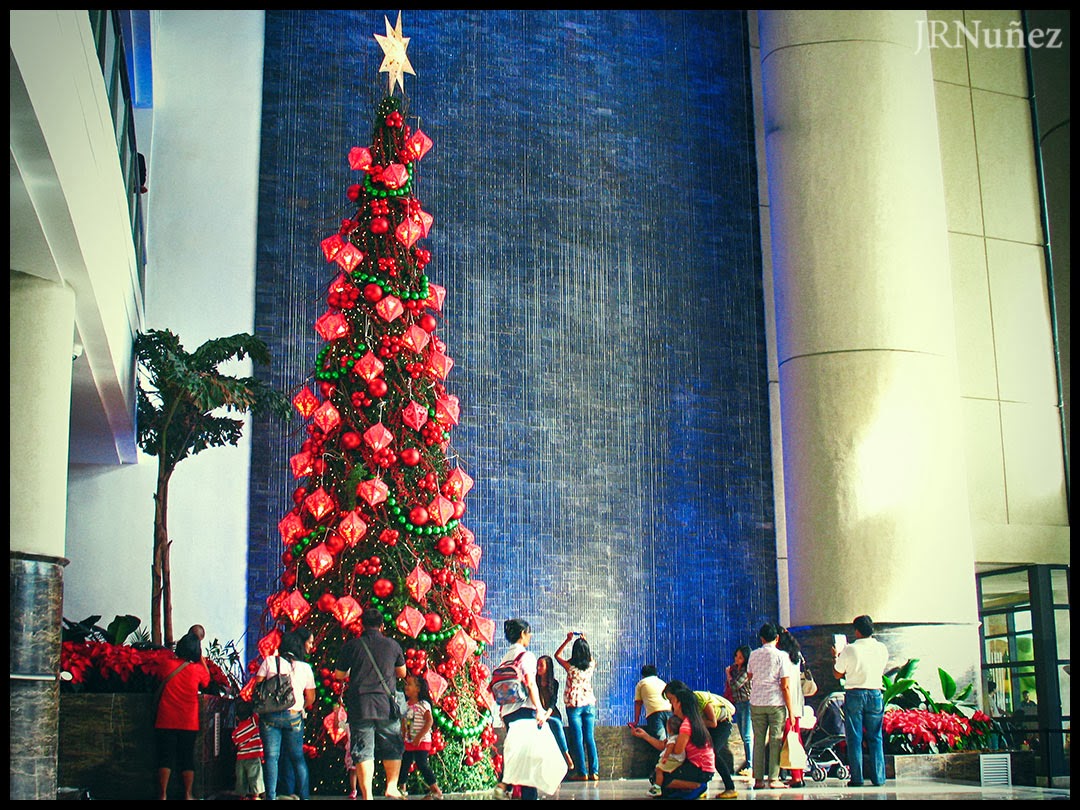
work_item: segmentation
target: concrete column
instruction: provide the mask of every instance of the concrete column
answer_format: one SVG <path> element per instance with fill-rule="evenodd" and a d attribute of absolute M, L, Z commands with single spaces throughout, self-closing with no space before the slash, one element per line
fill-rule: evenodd
<path fill-rule="evenodd" d="M 791 612 L 819 681 L 831 681 L 830 633 L 848 630 L 855 615 L 871 614 L 898 664 L 912 656 L 926 661 L 916 673 L 927 687 L 937 682 L 935 663 L 959 678 L 977 678 L 978 651 L 974 559 L 961 447 L 952 299 L 943 184 L 930 55 L 917 44 L 925 11 L 760 11 L 759 28 L 777 332 Z"/>
<path fill-rule="evenodd" d="M 74 326 L 74 295 L 70 287 L 12 271 L 10 275 L 9 465 L 10 550 L 9 581 L 10 609 L 10 798 L 15 799 L 55 800 L 57 795 L 57 768 L 59 699 L 58 682 L 62 610 L 65 531 L 72 350 Z"/>

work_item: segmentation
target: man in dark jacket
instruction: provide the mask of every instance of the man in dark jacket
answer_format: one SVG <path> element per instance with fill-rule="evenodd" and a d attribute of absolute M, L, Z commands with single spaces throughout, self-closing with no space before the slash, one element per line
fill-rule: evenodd
<path fill-rule="evenodd" d="M 398 788 L 402 755 L 404 748 L 400 717 L 391 715 L 391 704 L 398 680 L 406 676 L 404 656 L 400 644 L 382 634 L 383 616 L 376 608 L 368 608 L 362 615 L 363 634 L 344 643 L 335 666 L 334 679 L 341 681 L 349 680 L 344 695 L 350 730 L 352 760 L 356 764 L 360 799 L 371 799 L 375 755 L 381 759 L 386 775 L 386 797 L 391 798 L 405 798 Z"/>

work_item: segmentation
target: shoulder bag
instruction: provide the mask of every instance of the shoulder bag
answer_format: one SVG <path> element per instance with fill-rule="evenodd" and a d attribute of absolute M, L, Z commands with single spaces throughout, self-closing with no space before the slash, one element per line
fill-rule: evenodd
<path fill-rule="evenodd" d="M 166 685 L 172 678 L 189 664 L 189 661 L 184 661 L 181 665 L 173 670 L 160 684 L 155 693 L 154 703 L 155 707 L 159 704 Z"/>
<path fill-rule="evenodd" d="M 390 720 L 400 720 L 402 716 L 401 709 L 397 701 L 395 690 L 391 690 L 383 676 L 365 640 L 361 637 L 360 642 L 368 656 L 379 679 L 390 700 Z"/>
<path fill-rule="evenodd" d="M 289 672 L 283 675 L 280 671 L 280 656 L 275 656 L 276 674 L 267 677 L 255 685 L 252 691 L 252 705 L 255 713 L 260 714 L 291 710 L 296 702 L 295 694 Z"/>
<path fill-rule="evenodd" d="M 802 694 L 807 697 L 815 695 L 818 691 L 818 687 L 809 667 L 804 665 L 801 675 L 801 686 Z"/>

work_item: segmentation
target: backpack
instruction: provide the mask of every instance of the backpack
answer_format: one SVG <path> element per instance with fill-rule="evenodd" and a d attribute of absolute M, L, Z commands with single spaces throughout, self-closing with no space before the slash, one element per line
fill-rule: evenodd
<path fill-rule="evenodd" d="M 521 652 L 515 659 L 505 662 L 493 670 L 489 687 L 496 704 L 500 706 L 524 702 L 528 696 L 523 673 L 520 666 L 520 662 L 525 653 Z"/>

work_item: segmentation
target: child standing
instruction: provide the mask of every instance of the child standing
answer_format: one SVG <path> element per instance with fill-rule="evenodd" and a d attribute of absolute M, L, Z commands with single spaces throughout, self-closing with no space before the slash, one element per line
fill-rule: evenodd
<path fill-rule="evenodd" d="M 348 795 L 349 799 L 353 800 L 357 799 L 358 783 L 355 763 L 352 758 L 351 737 L 347 714 L 343 704 L 339 704 L 336 710 L 338 730 L 344 734 L 344 742 L 345 746 L 344 761 L 347 773 L 350 791 Z"/>
<path fill-rule="evenodd" d="M 428 762 L 429 755 L 432 747 L 432 732 L 433 723 L 430 692 L 426 680 L 416 675 L 407 675 L 403 689 L 408 704 L 402 722 L 405 749 L 401 763 L 402 781 L 406 783 L 411 766 L 414 764 L 427 785 L 429 798 L 438 799 L 442 797 L 442 792 L 437 783 L 437 779 Z"/>
<path fill-rule="evenodd" d="M 249 701 L 237 701 L 236 713 L 237 725 L 230 736 L 236 748 L 235 775 L 235 792 L 243 798 L 251 800 L 262 800 L 265 789 L 262 770 L 263 749 L 257 718 Z"/>

